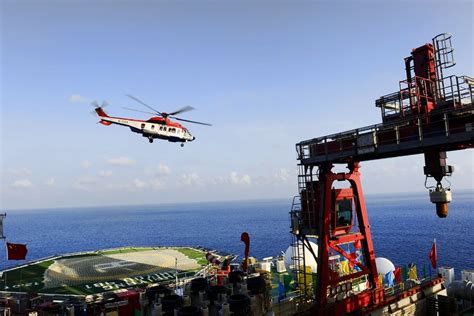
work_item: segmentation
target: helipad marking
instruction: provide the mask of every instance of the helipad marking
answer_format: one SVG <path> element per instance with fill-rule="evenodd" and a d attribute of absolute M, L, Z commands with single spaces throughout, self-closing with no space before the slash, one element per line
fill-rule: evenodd
<path fill-rule="evenodd" d="M 93 266 L 97 271 L 98 272 L 104 273 L 108 271 L 107 270 L 125 267 L 138 265 L 134 262 L 120 261 L 122 262 L 114 262 L 99 264 L 97 264 Z"/>

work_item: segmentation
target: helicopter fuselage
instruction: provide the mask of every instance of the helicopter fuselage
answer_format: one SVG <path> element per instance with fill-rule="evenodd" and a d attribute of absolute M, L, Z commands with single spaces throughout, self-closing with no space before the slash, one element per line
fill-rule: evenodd
<path fill-rule="evenodd" d="M 133 132 L 141 134 L 144 137 L 148 138 L 151 143 L 155 139 L 160 139 L 167 140 L 170 142 L 179 142 L 183 143 L 193 141 L 195 138 L 187 129 L 180 124 L 167 118 L 157 117 L 153 117 L 148 120 L 141 120 L 126 118 L 108 116 L 100 107 L 95 110 L 101 119 L 100 123 L 107 126 L 114 124 L 129 127 Z"/>

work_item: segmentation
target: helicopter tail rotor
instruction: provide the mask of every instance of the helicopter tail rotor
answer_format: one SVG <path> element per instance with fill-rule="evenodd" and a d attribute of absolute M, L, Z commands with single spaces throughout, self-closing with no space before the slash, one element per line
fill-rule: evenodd
<path fill-rule="evenodd" d="M 105 100 L 103 100 L 100 106 L 96 100 L 93 100 L 90 105 L 95 108 L 89 113 L 94 116 L 104 117 L 108 117 L 108 116 L 103 109 L 109 105 L 107 101 Z"/>
<path fill-rule="evenodd" d="M 103 100 L 101 105 L 100 106 L 96 100 L 95 100 L 91 102 L 91 106 L 93 106 L 95 108 L 104 108 L 108 106 L 109 105 L 107 101 L 105 100 Z"/>

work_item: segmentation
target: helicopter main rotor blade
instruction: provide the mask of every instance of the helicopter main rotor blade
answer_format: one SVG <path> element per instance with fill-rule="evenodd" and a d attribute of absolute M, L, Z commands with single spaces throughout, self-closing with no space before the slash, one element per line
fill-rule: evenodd
<path fill-rule="evenodd" d="M 157 114 L 163 116 L 163 114 L 150 106 L 145 103 L 139 99 L 131 95 L 125 95 L 132 99 L 141 104 L 154 111 L 156 115 Z"/>
<path fill-rule="evenodd" d="M 139 112 L 153 115 L 156 115 L 156 113 L 155 113 L 144 111 L 139 110 L 131 108 L 126 107 L 122 107 L 122 108 L 127 110 Z"/>
<path fill-rule="evenodd" d="M 195 121 L 183 119 L 175 117 L 171 117 L 171 118 L 181 121 L 183 121 L 191 123 L 199 124 L 201 125 L 212 126 L 212 124 L 206 123 Z"/>
<path fill-rule="evenodd" d="M 182 108 L 173 112 L 167 114 L 170 115 L 174 115 L 186 112 L 193 110 L 195 109 L 191 106 L 186 106 Z"/>

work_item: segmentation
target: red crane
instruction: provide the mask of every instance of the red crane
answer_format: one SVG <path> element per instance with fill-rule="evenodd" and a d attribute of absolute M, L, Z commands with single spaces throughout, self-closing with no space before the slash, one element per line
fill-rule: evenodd
<path fill-rule="evenodd" d="M 356 311 L 365 313 L 382 307 L 414 291 L 414 289 L 403 291 L 395 297 L 387 297 L 379 283 L 372 240 L 360 178 L 359 165 L 361 161 L 389 158 L 424 153 L 425 161 L 424 174 L 435 179 L 436 183 L 429 191 L 431 201 L 436 204 L 436 210 L 439 217 L 446 217 L 448 213 L 448 204 L 451 200 L 451 190 L 442 186 L 443 178 L 452 174 L 454 168 L 446 163 L 446 151 L 474 148 L 474 79 L 466 76 L 444 75 L 442 71 L 455 65 L 450 34 L 439 34 L 429 43 L 412 50 L 411 55 L 405 59 L 406 80 L 400 81 L 400 89 L 396 92 L 380 97 L 375 103 L 381 110 L 383 123 L 299 142 L 296 146 L 299 163 L 299 200 L 294 201 L 291 215 L 292 231 L 296 245 L 303 244 L 317 261 L 316 281 L 310 282 L 308 277 L 298 278 L 305 284 L 300 284 L 303 296 L 314 301 L 312 315 L 345 315 Z M 296 246 L 293 260 L 297 275 L 307 275 L 305 251 Z M 335 164 L 346 164 L 348 172 L 336 173 L 332 171 Z M 337 189 L 332 186 L 340 180 L 349 184 L 347 188 Z M 341 272 L 341 258 L 351 268 Z M 311 249 L 310 238 L 316 239 L 317 249 Z M 440 279 L 434 278 L 430 284 L 441 283 Z"/>

